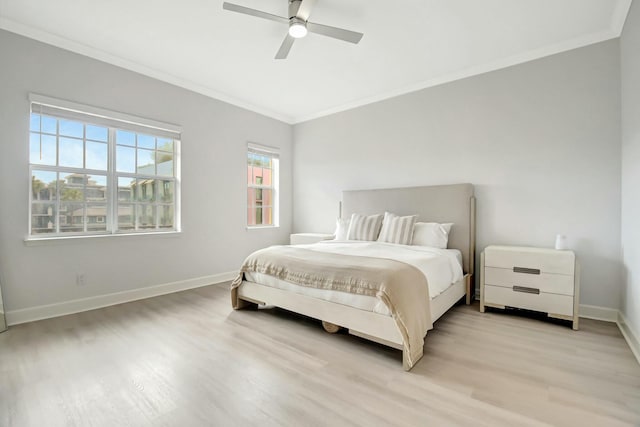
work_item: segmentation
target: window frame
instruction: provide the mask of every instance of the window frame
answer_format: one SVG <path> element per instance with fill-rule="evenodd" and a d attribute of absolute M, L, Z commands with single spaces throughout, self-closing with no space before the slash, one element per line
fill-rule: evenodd
<path fill-rule="evenodd" d="M 31 163 L 31 126 L 29 126 L 27 140 L 29 149 L 28 164 L 29 178 L 27 235 L 25 241 L 115 236 L 181 233 L 180 163 L 181 127 L 131 115 L 30 93 L 29 98 L 30 103 L 29 118 L 34 114 L 51 117 L 56 118 L 56 165 Z M 54 199 L 41 204 L 53 204 L 58 218 L 51 233 L 34 233 L 32 228 L 34 203 L 33 184 L 35 171 L 54 172 L 59 183 L 62 174 L 71 174 L 75 173 L 83 175 L 83 197 L 78 202 L 84 211 L 80 223 L 83 231 L 61 231 L 60 227 L 63 221 L 60 215 L 63 204 L 60 185 L 56 185 Z M 137 161 L 133 172 L 117 172 L 116 167 L 116 149 L 118 145 L 116 134 L 117 130 L 154 136 L 155 141 L 164 138 L 173 142 L 173 176 L 158 175 L 157 165 L 153 175 L 138 172 Z M 153 201 L 145 201 L 134 198 L 128 202 L 132 207 L 132 217 L 134 229 L 118 229 L 119 192 L 118 181 L 120 177 L 142 180 L 153 179 L 156 194 Z M 83 144 L 82 167 L 60 166 L 60 134 L 60 120 L 72 120 L 83 124 L 83 135 L 81 139 Z M 100 126 L 107 129 L 106 151 L 107 169 L 103 170 L 86 168 L 87 143 L 93 140 L 87 137 L 86 125 Z M 162 228 L 158 213 L 154 216 L 155 228 L 137 228 L 137 216 L 136 205 L 147 204 L 155 209 L 165 206 L 173 205 L 173 227 Z M 107 179 L 104 200 L 93 203 L 87 198 L 87 186 L 91 176 L 103 176 Z M 87 210 L 104 204 L 106 214 L 102 220 L 95 223 L 105 226 L 105 230 L 91 230 Z M 159 198 L 160 181 L 172 181 L 174 189 L 173 203 L 163 203 Z M 154 142 L 154 166 L 159 152 L 157 142 Z M 44 134 L 41 127 L 40 136 Z M 68 222 L 65 215 L 64 221 Z"/>
<path fill-rule="evenodd" d="M 248 142 L 245 157 L 245 177 L 247 177 L 247 184 L 245 190 L 246 201 L 245 212 L 245 224 L 247 229 L 254 229 L 277 228 L 280 226 L 279 221 L 279 183 L 280 165 L 279 148 Z M 272 191 L 272 206 L 273 224 L 249 224 L 249 209 L 250 207 L 248 193 L 250 189 L 257 190 L 263 190 L 267 189 Z M 248 177 L 247 168 L 249 165 L 249 155 L 254 154 L 271 157 L 271 171 L 272 177 L 270 186 L 264 185 L 257 185 L 250 182 Z"/>

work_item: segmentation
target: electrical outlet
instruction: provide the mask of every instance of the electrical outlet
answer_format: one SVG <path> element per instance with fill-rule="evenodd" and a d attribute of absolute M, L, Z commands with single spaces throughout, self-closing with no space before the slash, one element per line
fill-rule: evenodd
<path fill-rule="evenodd" d="M 84 273 L 77 273 L 76 276 L 76 285 L 79 286 L 84 286 L 86 285 Z"/>

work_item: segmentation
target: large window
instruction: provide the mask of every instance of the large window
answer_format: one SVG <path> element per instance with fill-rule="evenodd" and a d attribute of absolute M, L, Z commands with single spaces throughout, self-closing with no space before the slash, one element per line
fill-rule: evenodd
<path fill-rule="evenodd" d="M 170 231 L 179 231 L 179 130 L 171 125 L 165 125 L 148 120 L 81 106 L 33 95 L 30 122 L 30 237 L 40 237 Z"/>
<path fill-rule="evenodd" d="M 274 148 L 253 144 L 249 144 L 248 150 L 247 167 L 248 189 L 247 216 L 247 226 L 252 227 L 278 226 L 278 169 L 279 161 L 278 150 Z"/>

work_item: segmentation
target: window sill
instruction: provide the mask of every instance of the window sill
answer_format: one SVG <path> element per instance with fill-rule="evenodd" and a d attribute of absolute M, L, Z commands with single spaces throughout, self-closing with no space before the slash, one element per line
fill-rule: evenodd
<path fill-rule="evenodd" d="M 157 237 L 166 238 L 174 238 L 179 236 L 183 232 L 179 231 L 164 231 L 162 232 L 130 233 L 105 234 L 89 235 L 58 236 L 52 237 L 25 237 L 24 242 L 25 246 L 35 246 L 51 244 L 67 243 L 76 242 L 89 239 L 119 238 L 128 237 L 159 238 Z"/>
<path fill-rule="evenodd" d="M 262 225 L 258 226 L 246 226 L 246 229 L 249 230 L 269 229 L 275 229 L 279 228 L 279 225 Z"/>

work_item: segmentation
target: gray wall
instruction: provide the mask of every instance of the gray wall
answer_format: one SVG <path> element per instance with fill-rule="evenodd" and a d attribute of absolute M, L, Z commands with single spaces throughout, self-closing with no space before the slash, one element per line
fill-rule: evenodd
<path fill-rule="evenodd" d="M 490 244 L 536 245 L 552 248 L 557 233 L 565 233 L 583 265 L 581 303 L 616 308 L 620 307 L 620 94 L 619 41 L 615 40 L 571 51 L 502 70 L 423 90 L 294 126 L 294 231 L 333 231 L 341 190 L 464 182 L 475 183 L 477 200 L 477 249 Z"/>
<path fill-rule="evenodd" d="M 621 41 L 622 105 L 622 231 L 624 288 L 622 312 L 627 319 L 629 325 L 635 333 L 636 339 L 640 339 L 640 155 L 640 4 L 633 2 L 625 26 Z"/>
<path fill-rule="evenodd" d="M 0 30 L 0 148 L 0 280 L 7 311 L 105 294 L 234 271 L 252 250 L 272 244 L 287 242 L 291 227 L 291 153 L 292 129 L 289 125 L 138 74 Z M 175 124 L 182 125 L 182 233 L 172 237 L 147 236 L 95 238 L 27 246 L 24 242 L 27 231 L 29 173 L 28 168 L 28 148 L 29 91 Z M 246 141 L 281 147 L 281 226 L 277 229 L 246 230 Z M 84 272 L 87 286 L 78 287 L 75 283 L 76 272 Z"/>

